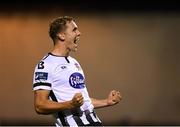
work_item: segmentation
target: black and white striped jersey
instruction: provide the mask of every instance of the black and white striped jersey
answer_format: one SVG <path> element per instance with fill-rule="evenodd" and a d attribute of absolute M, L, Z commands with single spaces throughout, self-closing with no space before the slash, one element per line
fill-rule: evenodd
<path fill-rule="evenodd" d="M 81 92 L 83 96 L 84 100 L 83 104 L 80 108 L 73 111 L 66 110 L 61 112 L 58 112 L 54 115 L 56 119 L 56 126 L 74 126 L 95 124 L 100 122 L 93 109 L 94 108 L 91 102 L 85 83 L 85 77 L 82 69 L 80 65 L 75 59 L 70 56 L 66 57 L 58 56 L 48 53 L 36 66 L 34 71 L 33 82 L 33 91 L 41 89 L 48 90 L 50 91 L 50 97 L 53 101 L 62 102 L 71 100 L 75 94 L 76 93 Z"/>

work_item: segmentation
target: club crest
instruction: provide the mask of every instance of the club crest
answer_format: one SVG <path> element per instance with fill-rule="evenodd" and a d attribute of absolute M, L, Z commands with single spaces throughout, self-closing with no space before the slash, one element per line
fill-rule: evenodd
<path fill-rule="evenodd" d="M 81 70 L 81 68 L 79 64 L 77 63 L 74 64 L 79 71 Z"/>

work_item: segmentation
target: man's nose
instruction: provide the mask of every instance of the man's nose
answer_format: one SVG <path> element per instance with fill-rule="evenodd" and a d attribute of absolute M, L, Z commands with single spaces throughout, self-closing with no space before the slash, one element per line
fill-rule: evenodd
<path fill-rule="evenodd" d="M 81 32 L 79 30 L 77 34 L 79 37 L 81 34 Z"/>

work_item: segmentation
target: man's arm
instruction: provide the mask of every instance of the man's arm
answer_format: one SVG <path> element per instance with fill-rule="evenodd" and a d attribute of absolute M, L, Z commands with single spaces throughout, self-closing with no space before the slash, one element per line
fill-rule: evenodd
<path fill-rule="evenodd" d="M 113 90 L 109 93 L 109 94 L 107 98 L 108 99 L 100 99 L 102 100 L 91 98 L 92 103 L 95 109 L 96 108 L 100 108 L 110 106 L 112 106 L 118 103 L 119 103 L 122 98 L 122 96 L 121 96 L 119 91 Z"/>
<path fill-rule="evenodd" d="M 34 103 L 35 111 L 39 114 L 50 114 L 55 112 L 62 111 L 68 109 L 72 109 L 76 107 L 80 107 L 83 103 L 83 98 L 81 93 L 76 93 L 72 99 L 72 100 L 64 102 L 61 102 L 61 103 L 50 100 L 49 99 L 49 95 L 50 91 L 46 90 L 38 90 L 34 91 Z"/>

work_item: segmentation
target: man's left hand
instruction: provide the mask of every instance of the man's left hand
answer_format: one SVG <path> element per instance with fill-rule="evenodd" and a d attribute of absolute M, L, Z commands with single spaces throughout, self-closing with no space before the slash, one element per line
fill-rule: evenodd
<path fill-rule="evenodd" d="M 114 105 L 118 103 L 122 100 L 122 97 L 119 91 L 115 90 L 112 90 L 109 94 L 107 100 L 107 104 L 111 106 L 112 105 Z"/>

